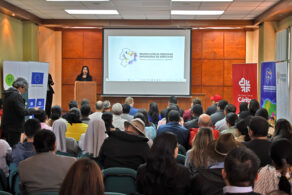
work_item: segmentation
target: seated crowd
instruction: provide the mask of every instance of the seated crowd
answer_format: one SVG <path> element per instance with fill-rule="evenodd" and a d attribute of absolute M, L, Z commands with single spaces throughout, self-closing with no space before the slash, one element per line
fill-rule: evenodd
<path fill-rule="evenodd" d="M 10 176 L 11 172 L 10 167 L 16 167 L 19 177 L 19 189 L 22 194 L 32 194 L 38 192 L 53 192 L 66 195 L 89 195 L 96 194 L 100 195 L 111 191 L 107 186 L 108 182 L 104 182 L 104 171 L 110 168 L 125 168 L 132 169 L 135 173 L 135 190 L 131 194 L 142 195 L 178 195 L 257 194 L 291 194 L 292 174 L 292 130 L 290 122 L 285 119 L 278 119 L 273 126 L 269 124 L 269 114 L 265 108 L 261 108 L 257 100 L 251 100 L 249 104 L 245 102 L 241 103 L 239 112 L 235 106 L 222 99 L 220 95 L 211 96 L 212 104 L 204 113 L 200 100 L 196 98 L 192 101 L 190 109 L 184 111 L 179 107 L 175 95 L 169 98 L 168 107 L 159 112 L 158 106 L 154 101 L 150 104 L 148 110 L 134 108 L 134 98 L 126 97 L 124 104 L 116 103 L 112 105 L 108 100 L 96 102 L 96 110 L 92 113 L 88 100 L 82 100 L 79 108 L 77 101 L 73 100 L 69 103 L 69 112 L 62 114 L 61 106 L 53 106 L 48 119 L 44 110 L 35 111 L 34 118 L 25 121 L 21 138 L 17 144 L 10 146 L 4 139 L 0 139 L 0 172 L 5 181 L 12 180 Z M 0 190 L 15 192 L 7 187 Z"/>

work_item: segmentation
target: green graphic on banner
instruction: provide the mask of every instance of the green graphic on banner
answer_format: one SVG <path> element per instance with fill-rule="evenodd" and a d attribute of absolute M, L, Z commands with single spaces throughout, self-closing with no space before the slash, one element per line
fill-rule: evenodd
<path fill-rule="evenodd" d="M 8 86 L 12 86 L 12 85 L 14 81 L 14 76 L 11 74 L 7 74 L 6 79 L 5 77 L 5 81 Z"/>
<path fill-rule="evenodd" d="M 276 111 L 276 104 L 272 103 L 273 102 L 268 99 L 267 98 L 264 102 L 263 108 L 266 108 L 270 117 L 269 118 L 269 122 L 271 125 L 275 125 Z"/>

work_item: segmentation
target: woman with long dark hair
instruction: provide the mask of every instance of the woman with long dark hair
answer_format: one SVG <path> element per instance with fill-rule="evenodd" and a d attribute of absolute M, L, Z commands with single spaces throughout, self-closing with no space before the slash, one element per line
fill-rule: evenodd
<path fill-rule="evenodd" d="M 271 144 L 270 151 L 271 158 L 273 162 L 273 166 L 271 165 L 267 165 L 260 170 L 259 175 L 259 179 L 255 184 L 254 191 L 261 194 L 265 195 L 272 191 L 276 190 L 280 190 L 285 192 L 291 195 L 292 173 L 292 145 L 290 141 L 284 138 L 281 138 Z"/>
<path fill-rule="evenodd" d="M 156 137 L 150 151 L 151 151 L 146 163 L 142 165 L 138 168 L 136 182 L 137 180 L 137 191 L 142 194 L 147 195 L 182 195 L 190 193 L 190 174 L 187 168 L 177 163 L 175 159 L 178 153 L 178 144 L 177 140 L 176 135 L 170 132 L 163 132 Z"/>
<path fill-rule="evenodd" d="M 292 141 L 292 129 L 291 125 L 289 121 L 285 119 L 278 119 L 276 123 L 275 128 L 274 134 L 272 140 L 272 141 L 276 141 L 277 139 L 284 138 L 288 139 L 291 143 Z"/>
<path fill-rule="evenodd" d="M 103 177 L 100 169 L 96 163 L 96 162 L 87 158 L 84 158 L 77 161 L 72 165 L 63 181 L 59 194 L 66 195 L 100 195 L 104 195 L 104 190 Z"/>
<path fill-rule="evenodd" d="M 152 102 L 149 106 L 148 117 L 150 122 L 151 122 L 157 126 L 159 120 L 161 120 L 161 115 L 159 113 L 158 105 L 154 102 Z"/>
<path fill-rule="evenodd" d="M 111 112 L 105 112 L 102 114 L 102 118 L 105 124 L 106 133 L 109 134 L 110 132 L 115 130 L 115 128 L 112 123 L 113 119 L 113 116 Z"/>
<path fill-rule="evenodd" d="M 81 73 L 77 76 L 76 81 L 92 81 L 92 76 L 90 74 L 88 66 L 83 66 L 81 70 Z"/>

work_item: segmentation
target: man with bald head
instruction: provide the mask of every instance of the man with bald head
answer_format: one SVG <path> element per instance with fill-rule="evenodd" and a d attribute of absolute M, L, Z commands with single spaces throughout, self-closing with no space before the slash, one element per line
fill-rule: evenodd
<path fill-rule="evenodd" d="M 96 118 L 101 119 L 102 113 L 104 108 L 103 103 L 102 101 L 97 101 L 96 104 L 96 112 L 92 113 L 94 114 L 89 115 L 90 120 L 91 119 Z"/>
<path fill-rule="evenodd" d="M 215 129 L 212 128 L 211 125 L 212 124 L 210 116 L 207 114 L 201 114 L 198 120 L 198 124 L 199 128 L 196 128 L 190 129 L 190 135 L 189 144 L 191 147 L 192 143 L 192 142 L 197 133 L 199 132 L 200 128 L 209 128 L 211 129 L 213 133 L 214 139 L 217 139 L 219 136 L 219 131 Z"/>

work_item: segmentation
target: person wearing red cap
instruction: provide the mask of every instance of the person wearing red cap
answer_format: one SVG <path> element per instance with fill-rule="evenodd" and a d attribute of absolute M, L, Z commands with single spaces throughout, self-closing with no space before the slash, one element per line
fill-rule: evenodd
<path fill-rule="evenodd" d="M 222 100 L 222 97 L 220 95 L 216 94 L 216 95 L 210 97 L 211 101 L 212 101 L 212 105 L 208 107 L 207 112 L 206 110 L 206 114 L 211 115 L 217 111 L 217 105 L 220 100 Z"/>

